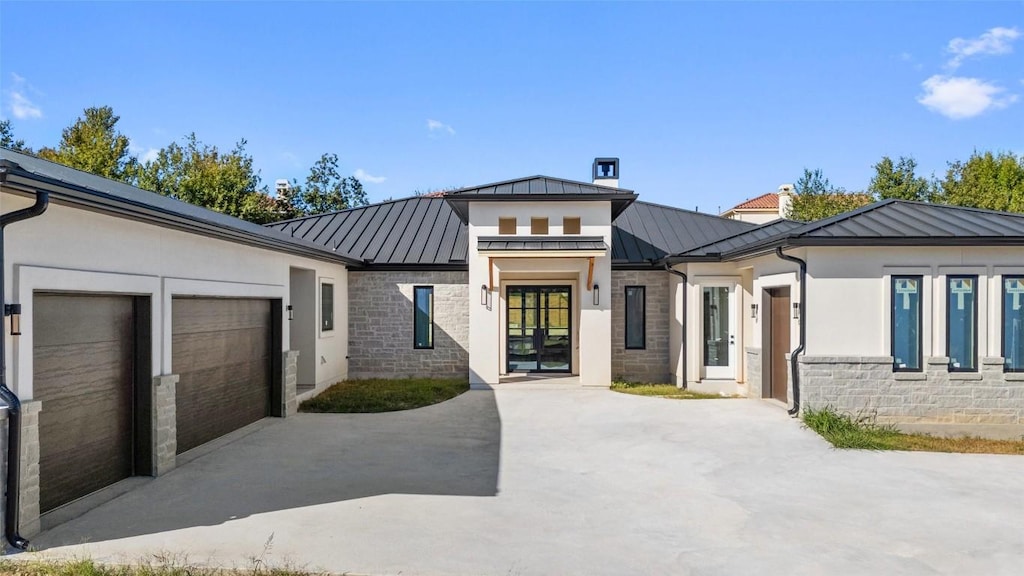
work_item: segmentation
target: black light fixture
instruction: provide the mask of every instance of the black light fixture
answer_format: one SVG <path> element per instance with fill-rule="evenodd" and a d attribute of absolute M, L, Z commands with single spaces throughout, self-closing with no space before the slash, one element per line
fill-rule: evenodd
<path fill-rule="evenodd" d="M 595 283 L 593 286 L 593 305 L 596 306 L 600 305 L 600 292 L 599 285 Z"/>
<path fill-rule="evenodd" d="M 288 320 L 291 321 L 294 319 L 294 313 L 293 306 L 289 304 L 286 308 Z"/>
<path fill-rule="evenodd" d="M 489 299 L 489 292 L 488 288 L 486 284 L 481 284 L 480 302 L 481 306 L 487 306 Z"/>
<path fill-rule="evenodd" d="M 20 324 L 21 306 L 20 304 L 6 304 L 4 307 L 4 316 L 11 316 L 11 336 L 21 336 Z"/>
<path fill-rule="evenodd" d="M 800 317 L 800 303 L 795 301 L 792 305 L 792 318 L 795 319 L 799 319 Z"/>
<path fill-rule="evenodd" d="M 751 318 L 753 319 L 757 319 L 758 308 L 758 304 L 754 303 L 753 302 L 750 306 L 751 310 Z"/>

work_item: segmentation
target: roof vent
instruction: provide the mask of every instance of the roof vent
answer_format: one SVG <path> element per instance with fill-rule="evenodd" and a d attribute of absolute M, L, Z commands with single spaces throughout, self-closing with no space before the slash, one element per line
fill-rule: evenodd
<path fill-rule="evenodd" d="M 595 158 L 592 170 L 594 184 L 603 186 L 618 187 L 619 173 L 619 158 Z"/>

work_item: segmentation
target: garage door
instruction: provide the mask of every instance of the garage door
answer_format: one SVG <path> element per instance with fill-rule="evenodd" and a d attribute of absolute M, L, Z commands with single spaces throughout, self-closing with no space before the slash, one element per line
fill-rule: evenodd
<path fill-rule="evenodd" d="M 40 512 L 45 512 L 132 475 L 133 385 L 133 348 L 134 344 L 133 301 L 131 297 L 37 294 L 33 299 L 34 345 L 34 397 L 43 403 L 39 418 L 40 461 Z"/>
<path fill-rule="evenodd" d="M 266 300 L 223 299 L 217 298 L 174 298 L 172 308 L 172 369 L 179 377 L 176 392 L 177 449 L 179 454 L 265 417 L 269 415 L 271 382 L 271 303 Z"/>

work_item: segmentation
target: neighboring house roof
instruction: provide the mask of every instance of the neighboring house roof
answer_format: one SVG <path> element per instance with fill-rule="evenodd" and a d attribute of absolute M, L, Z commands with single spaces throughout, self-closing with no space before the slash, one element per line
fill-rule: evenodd
<path fill-rule="evenodd" d="M 593 237 L 585 236 L 576 237 L 552 236 L 499 236 L 495 237 L 478 237 L 478 250 L 483 251 L 582 251 L 607 250 L 608 246 L 600 236 Z"/>
<path fill-rule="evenodd" d="M 702 259 L 717 260 L 724 253 L 744 247 L 754 243 L 770 239 L 805 225 L 805 223 L 783 219 L 779 219 L 754 228 L 690 250 L 676 255 L 673 259 L 698 260 Z"/>
<path fill-rule="evenodd" d="M 829 218 L 807 223 L 771 234 L 753 234 L 746 236 L 746 242 L 723 248 L 720 253 L 721 260 L 733 260 L 764 254 L 779 247 L 798 246 L 947 246 L 1024 245 L 1024 214 L 1002 212 L 973 208 L 890 199 L 879 202 Z M 680 262 L 699 256 L 697 253 L 677 253 L 668 261 Z M 778 224 L 772 223 L 761 228 Z"/>
<path fill-rule="evenodd" d="M 392 268 L 465 269 L 468 255 L 468 229 L 445 198 L 429 198 L 420 196 L 270 224 L 272 228 L 333 249 L 337 248 L 365 260 L 369 267 Z M 637 201 L 626 208 L 613 223 L 611 252 L 613 265 L 619 268 L 628 267 L 650 268 L 666 256 L 714 241 L 720 238 L 755 228 L 753 224 L 702 213 Z"/>
<path fill-rule="evenodd" d="M 443 196 L 452 204 L 455 211 L 464 222 L 468 222 L 468 201 L 523 201 L 550 200 L 577 201 L 594 200 L 611 201 L 613 219 L 636 199 L 636 194 L 631 190 L 543 176 L 532 176 L 473 187 L 463 188 L 446 192 Z"/>
<path fill-rule="evenodd" d="M 756 210 L 777 211 L 779 207 L 779 198 L 777 193 L 771 192 L 748 200 L 737 205 L 726 212 L 744 210 Z"/>
<path fill-rule="evenodd" d="M 52 199 L 65 203 L 197 234 L 323 260 L 338 261 L 349 264 L 360 264 L 359 260 L 342 251 L 330 251 L 321 245 L 227 215 L 190 204 L 126 184 L 25 154 L 0 147 L 0 158 L 7 166 L 7 182 L 12 185 L 48 191 Z"/>

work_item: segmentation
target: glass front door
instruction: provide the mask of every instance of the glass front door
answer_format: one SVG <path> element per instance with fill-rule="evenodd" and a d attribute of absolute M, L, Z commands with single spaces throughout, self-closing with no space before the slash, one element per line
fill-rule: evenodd
<path fill-rule="evenodd" d="M 734 286 L 704 286 L 703 291 L 703 363 L 705 370 L 705 377 L 711 379 L 730 379 L 735 377 L 736 355 L 735 337 L 736 331 L 736 315 L 734 311 Z"/>
<path fill-rule="evenodd" d="M 507 372 L 570 372 L 572 351 L 571 338 L 571 292 L 568 286 L 528 286 L 524 287 L 509 287 L 507 295 Z"/>

